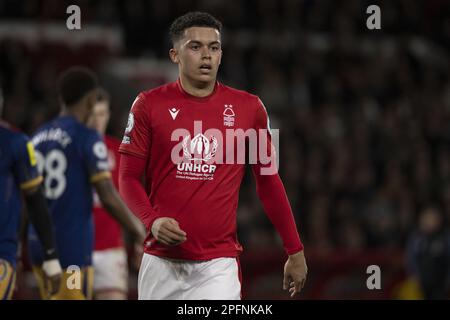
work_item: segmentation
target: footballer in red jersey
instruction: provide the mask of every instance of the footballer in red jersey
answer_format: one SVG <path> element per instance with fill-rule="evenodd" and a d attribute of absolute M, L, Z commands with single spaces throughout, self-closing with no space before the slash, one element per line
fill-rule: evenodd
<path fill-rule="evenodd" d="M 112 218 L 102 205 L 97 193 L 94 192 L 94 202 L 93 211 L 95 236 L 94 241 L 93 266 L 94 268 L 94 298 L 100 300 L 123 300 L 127 298 L 128 286 L 128 275 L 127 254 L 124 246 L 121 227 L 119 223 Z M 120 141 L 113 137 L 105 134 L 110 117 L 110 101 L 108 93 L 104 90 L 100 89 L 98 95 L 98 101 L 94 106 L 88 124 L 88 126 L 98 131 L 102 136 L 108 151 L 108 160 L 113 182 L 116 188 L 118 188 L 118 172 L 120 157 L 118 150 L 120 145 Z"/>
<path fill-rule="evenodd" d="M 269 218 L 282 238 L 288 258 L 284 268 L 283 287 L 293 295 L 301 291 L 306 278 L 307 270 L 303 247 L 284 187 L 276 169 L 276 135 L 272 133 L 265 107 L 257 96 L 231 88 L 218 82 L 216 78 L 222 55 L 221 42 L 221 23 L 208 13 L 190 12 L 176 19 L 169 30 L 173 46 L 169 52 L 172 62 L 178 64 L 179 76 L 177 81 L 139 94 L 132 105 L 120 150 L 121 156 L 119 183 L 121 194 L 128 205 L 146 226 L 149 233 L 144 245 L 144 252 L 139 273 L 138 286 L 138 299 L 241 299 L 240 269 L 237 259 L 242 250 L 236 235 L 236 212 L 240 187 L 244 174 L 246 164 L 250 164 L 256 181 L 257 193 Z M 145 172 L 145 187 L 140 181 Z"/>

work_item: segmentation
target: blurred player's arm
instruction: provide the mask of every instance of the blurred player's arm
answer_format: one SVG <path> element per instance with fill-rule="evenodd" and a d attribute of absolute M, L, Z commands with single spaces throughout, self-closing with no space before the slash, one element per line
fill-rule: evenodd
<path fill-rule="evenodd" d="M 42 267 L 42 269 L 51 284 L 48 288 L 50 296 L 58 291 L 60 285 L 62 269 L 59 262 L 55 242 L 53 226 L 48 209 L 45 197 L 41 186 L 36 186 L 27 189 L 23 189 L 24 196 L 27 208 L 28 218 L 33 225 L 44 249 L 44 261 Z"/>
<path fill-rule="evenodd" d="M 107 148 L 103 140 L 97 131 L 91 130 L 86 137 L 86 141 L 83 145 L 84 156 L 89 173 L 91 183 L 94 187 L 104 208 L 110 215 L 138 241 L 144 241 L 145 235 L 144 229 L 142 225 L 130 211 L 119 195 L 113 183 L 109 169 L 108 156 Z"/>
<path fill-rule="evenodd" d="M 46 201 L 42 188 L 39 184 L 34 187 L 23 189 L 23 193 L 27 208 L 28 218 L 33 225 L 44 249 L 44 261 L 57 260 L 58 256 L 55 244 L 55 240 L 53 227 Z"/>
<path fill-rule="evenodd" d="M 128 231 L 132 234 L 136 241 L 143 242 L 145 238 L 145 233 L 140 222 L 130 211 L 126 204 L 122 200 L 113 184 L 112 179 L 107 175 L 103 175 L 102 179 L 96 179 L 93 183 L 102 204 L 109 214 L 117 221 Z"/>
<path fill-rule="evenodd" d="M 28 212 L 29 219 L 33 225 L 44 250 L 44 261 L 42 267 L 45 275 L 52 284 L 50 288 L 52 294 L 58 289 L 62 270 L 58 258 L 55 242 L 53 226 L 48 209 L 45 197 L 43 193 L 41 185 L 43 178 L 37 173 L 37 162 L 34 153 L 33 145 L 27 141 L 25 137 L 21 137 L 22 141 L 18 141 L 17 160 L 14 166 L 14 175 L 16 180 L 19 184 L 22 191 Z"/>
<path fill-rule="evenodd" d="M 178 245 L 186 240 L 186 233 L 180 229 L 178 222 L 172 218 L 160 216 L 151 206 L 149 199 L 141 182 L 141 178 L 145 169 L 146 162 L 144 159 L 128 154 L 122 154 L 120 162 L 119 175 L 119 189 L 122 196 L 134 214 L 139 217 L 146 227 L 160 243 L 167 245 Z"/>
<path fill-rule="evenodd" d="M 284 268 L 283 288 L 291 293 L 291 297 L 300 292 L 304 285 L 307 273 L 307 267 L 303 248 L 292 211 L 285 189 L 277 170 L 266 170 L 269 168 L 276 167 L 276 153 L 271 140 L 271 134 L 267 112 L 261 101 L 258 99 L 256 112 L 255 127 L 257 130 L 266 129 L 262 131 L 258 131 L 258 139 L 265 138 L 266 152 L 270 159 L 269 164 L 262 164 L 259 155 L 256 155 L 257 162 L 251 166 L 256 183 L 256 190 L 259 198 L 263 205 L 266 214 L 274 226 L 281 238 L 286 252 L 289 256 Z"/>

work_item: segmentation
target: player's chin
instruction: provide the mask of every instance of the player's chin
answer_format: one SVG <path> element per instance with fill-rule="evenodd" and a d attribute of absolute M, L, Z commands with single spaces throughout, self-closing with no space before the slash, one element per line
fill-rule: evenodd
<path fill-rule="evenodd" d="M 216 77 L 216 73 L 211 71 L 212 72 L 206 73 L 201 73 L 196 76 L 197 80 L 203 82 L 208 82 L 215 81 Z"/>

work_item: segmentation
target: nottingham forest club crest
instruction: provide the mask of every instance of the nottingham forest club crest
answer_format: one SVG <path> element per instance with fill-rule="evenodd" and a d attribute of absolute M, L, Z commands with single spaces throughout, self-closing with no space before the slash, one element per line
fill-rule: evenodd
<path fill-rule="evenodd" d="M 234 126 L 235 118 L 235 113 L 233 110 L 233 106 L 231 105 L 224 105 L 224 109 L 223 116 L 224 126 L 228 127 L 232 127 Z"/>

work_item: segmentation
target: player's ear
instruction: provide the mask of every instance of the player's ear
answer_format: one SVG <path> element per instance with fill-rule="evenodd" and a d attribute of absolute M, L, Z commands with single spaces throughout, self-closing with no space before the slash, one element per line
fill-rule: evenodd
<path fill-rule="evenodd" d="M 175 48 L 171 48 L 169 51 L 169 55 L 171 60 L 173 63 L 177 63 L 178 65 L 179 61 L 178 52 Z"/>

